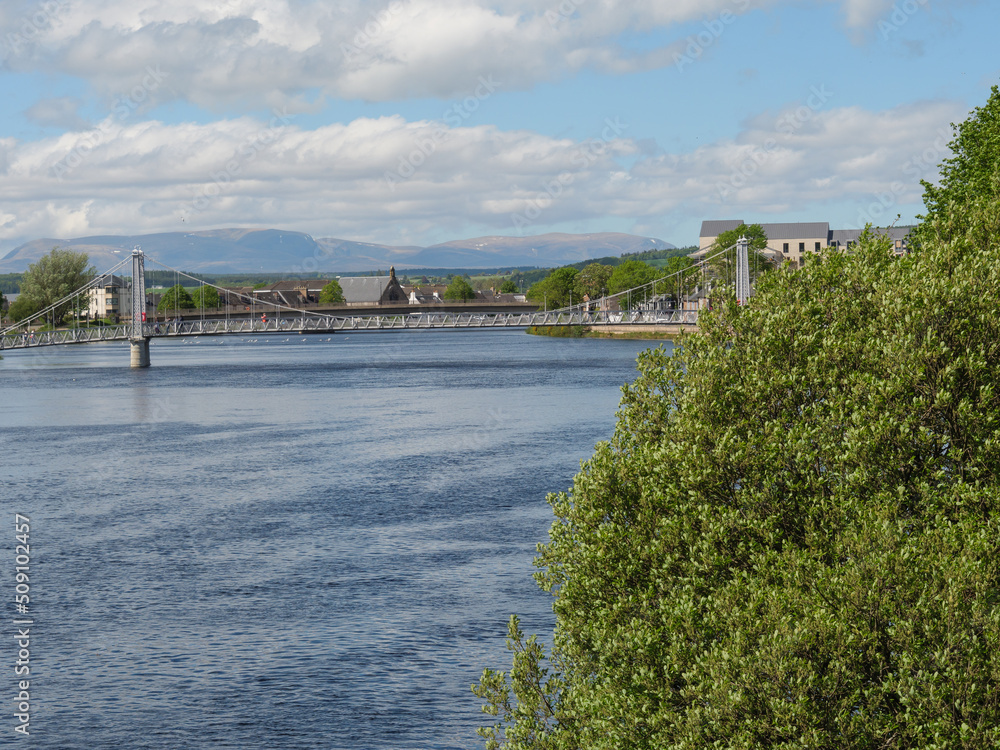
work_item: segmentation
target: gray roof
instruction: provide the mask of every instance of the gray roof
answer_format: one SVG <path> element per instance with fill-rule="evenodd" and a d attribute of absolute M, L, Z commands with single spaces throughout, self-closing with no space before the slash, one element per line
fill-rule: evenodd
<path fill-rule="evenodd" d="M 825 238 L 828 245 L 836 243 L 843 245 L 857 241 L 863 230 L 855 229 L 831 230 L 828 222 L 789 222 L 787 223 L 763 223 L 761 226 L 769 241 L 816 239 L 820 240 Z M 744 222 L 736 220 L 707 220 L 702 222 L 701 237 L 716 237 L 722 232 L 735 229 Z M 893 240 L 905 240 L 915 225 L 904 225 L 890 228 L 872 228 L 875 232 L 886 235 Z M 705 251 L 698 251 L 691 256 L 705 255 Z"/>
<path fill-rule="evenodd" d="M 328 280 L 312 279 L 310 280 L 282 280 L 265 287 L 255 290 L 257 294 L 263 293 L 283 291 L 321 291 L 324 286 L 328 283 Z"/>
<path fill-rule="evenodd" d="M 872 231 L 876 233 L 886 235 L 893 240 L 901 240 L 905 239 L 916 225 L 905 225 L 896 227 L 880 228 L 873 227 Z M 846 230 L 832 230 L 830 238 L 831 244 L 835 242 L 842 244 L 846 244 L 849 242 L 856 242 L 862 233 L 863 229 L 848 229 Z"/>
<path fill-rule="evenodd" d="M 111 274 L 101 274 L 95 278 L 95 286 L 113 286 L 124 287 L 127 283 L 123 277 Z"/>
<path fill-rule="evenodd" d="M 700 237 L 716 237 L 723 232 L 730 231 L 744 224 L 744 220 L 706 220 L 702 222 Z"/>
<path fill-rule="evenodd" d="M 349 304 L 356 303 L 375 303 L 379 302 L 389 283 L 391 277 L 385 276 L 379 277 L 341 277 L 339 281 L 344 295 L 345 302 Z"/>
<path fill-rule="evenodd" d="M 809 238 L 828 238 L 829 232 L 829 222 L 800 222 L 798 223 L 770 223 L 761 225 L 768 240 L 785 240 Z"/>

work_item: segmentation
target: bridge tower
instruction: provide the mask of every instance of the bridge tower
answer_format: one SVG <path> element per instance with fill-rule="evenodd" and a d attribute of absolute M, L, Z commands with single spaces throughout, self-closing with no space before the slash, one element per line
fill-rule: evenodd
<path fill-rule="evenodd" d="M 747 304 L 751 293 L 749 266 L 748 240 L 745 236 L 741 236 L 737 241 L 736 286 L 736 295 L 738 304 L 743 305 Z"/>
<path fill-rule="evenodd" d="M 132 253 L 131 321 L 131 326 L 129 336 L 131 347 L 131 368 L 142 368 L 150 366 L 149 342 L 151 337 L 147 335 L 145 295 L 144 264 L 144 257 L 142 249 L 137 246 Z"/>

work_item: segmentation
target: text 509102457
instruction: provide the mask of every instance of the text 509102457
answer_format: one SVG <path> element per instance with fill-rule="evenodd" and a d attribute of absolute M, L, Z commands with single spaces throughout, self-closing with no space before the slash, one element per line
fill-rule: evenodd
<path fill-rule="evenodd" d="M 14 577 L 14 603 L 18 616 L 13 620 L 16 655 L 14 666 L 17 693 L 14 701 L 16 709 L 14 715 L 16 722 L 13 731 L 28 736 L 30 721 L 30 662 L 31 628 L 33 620 L 29 618 L 30 590 L 30 518 L 21 514 L 15 514 Z"/>

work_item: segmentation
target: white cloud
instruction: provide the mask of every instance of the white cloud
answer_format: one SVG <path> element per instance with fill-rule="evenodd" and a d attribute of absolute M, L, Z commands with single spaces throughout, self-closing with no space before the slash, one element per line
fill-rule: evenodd
<path fill-rule="evenodd" d="M 29 120 L 45 127 L 55 127 L 70 130 L 80 130 L 86 128 L 91 124 L 78 114 L 83 102 L 79 99 L 68 97 L 58 97 L 39 100 L 25 111 L 25 115 Z"/>
<path fill-rule="evenodd" d="M 599 0 L 384 0 L 380 3 L 360 3 L 355 0 L 232 0 L 210 4 L 199 0 L 47 0 L 40 4 L 17 2 L 0 12 L 0 32 L 7 66 L 13 70 L 60 71 L 85 78 L 108 98 L 130 91 L 152 65 L 169 72 L 169 83 L 152 94 L 151 100 L 184 99 L 206 107 L 245 102 L 279 104 L 311 91 L 334 97 L 380 100 L 427 96 L 450 97 L 466 93 L 481 75 L 495 75 L 509 89 L 523 88 L 590 68 L 613 74 L 672 65 L 671 45 L 653 50 L 630 49 L 625 40 L 630 32 L 648 32 L 699 19 L 718 19 L 722 13 L 740 14 L 798 0 L 638 0 L 628 3 Z M 825 0 L 841 4 L 848 29 L 870 31 L 893 11 L 893 0 Z M 909 0 L 918 8 L 930 0 Z"/>
<path fill-rule="evenodd" d="M 622 128 L 609 120 L 587 140 L 554 138 L 527 131 L 503 131 L 491 126 L 453 127 L 437 122 L 408 122 L 399 116 L 357 120 L 305 131 L 289 116 L 264 122 L 247 117 L 202 125 L 107 121 L 95 129 L 27 143 L 0 139 L 0 198 L 10 216 L 0 226 L 0 239 L 6 246 L 37 237 L 64 237 L 106 233 L 137 233 L 240 225 L 277 227 L 360 240 L 425 244 L 471 227 L 500 234 L 531 233 L 574 222 L 626 220 L 644 226 L 675 217 L 773 216 L 818 204 L 861 206 L 890 193 L 893 206 L 920 201 L 919 179 L 933 179 L 950 137 L 949 123 L 962 117 L 964 106 L 938 100 L 873 113 L 856 107 L 811 109 L 800 103 L 753 118 L 737 138 L 717 141 L 687 153 L 649 155 L 648 146 L 623 137 Z"/>
<path fill-rule="evenodd" d="M 869 28 L 891 13 L 894 3 L 898 0 L 844 0 L 843 9 L 846 25 L 853 29 L 862 29 Z M 916 4 L 926 4 L 927 0 L 912 0 Z"/>

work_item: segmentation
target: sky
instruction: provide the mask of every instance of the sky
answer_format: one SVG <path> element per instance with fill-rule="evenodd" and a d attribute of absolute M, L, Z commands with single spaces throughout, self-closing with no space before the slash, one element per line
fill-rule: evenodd
<path fill-rule="evenodd" d="M 956 123 L 987 101 L 1000 76 L 995 37 L 1000 5 L 985 0 L 383 0 L 2 0 L 0 15 L 0 254 L 32 239 L 254 227 L 296 230 L 320 237 L 416 246 L 484 235 L 527 236 L 552 232 L 626 232 L 694 245 L 704 219 L 743 219 L 749 222 L 828 221 L 834 228 L 913 223 L 922 210 L 920 179 L 934 180 Z"/>

